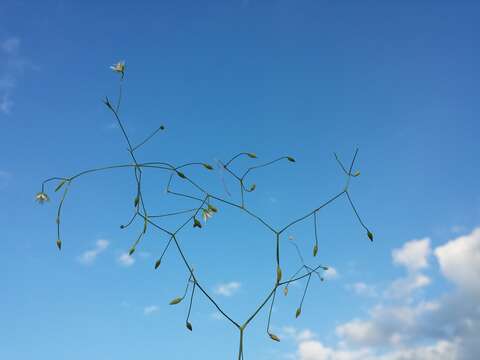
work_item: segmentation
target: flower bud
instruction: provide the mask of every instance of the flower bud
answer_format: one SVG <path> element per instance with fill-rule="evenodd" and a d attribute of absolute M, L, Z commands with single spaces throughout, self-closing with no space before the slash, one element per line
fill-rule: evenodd
<path fill-rule="evenodd" d="M 301 315 L 301 308 L 299 308 L 301 307 L 297 308 L 295 315 L 296 319 L 297 318 Z"/>
<path fill-rule="evenodd" d="M 196 228 L 194 227 L 202 228 L 202 224 L 201 223 L 198 219 L 194 218 L 194 222 L 193 227 Z"/>
<path fill-rule="evenodd" d="M 175 305 L 180 303 L 183 299 L 182 297 L 176 297 L 178 298 L 173 298 L 175 299 L 171 300 L 169 304 L 171 305 Z"/>
<path fill-rule="evenodd" d="M 276 335 L 272 333 L 268 333 L 269 337 L 273 340 L 279 342 L 280 342 L 280 338 Z"/>
<path fill-rule="evenodd" d="M 281 266 L 277 266 L 277 283 L 279 283 L 281 281 L 282 277 L 282 271 L 280 267 Z"/>
<path fill-rule="evenodd" d="M 372 241 L 373 241 L 374 236 L 373 235 L 370 231 L 367 231 L 367 235 L 371 242 Z"/>

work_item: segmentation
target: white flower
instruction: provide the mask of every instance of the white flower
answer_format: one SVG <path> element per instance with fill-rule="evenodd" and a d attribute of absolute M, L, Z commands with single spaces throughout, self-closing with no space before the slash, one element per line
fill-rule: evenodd
<path fill-rule="evenodd" d="M 111 66 L 110 67 L 111 70 L 115 72 L 120 73 L 121 73 L 123 77 L 123 75 L 125 71 L 125 61 L 122 60 Z"/>
<path fill-rule="evenodd" d="M 213 216 L 213 212 L 209 209 L 203 209 L 202 212 L 203 219 L 206 224 L 207 220 Z"/>
<path fill-rule="evenodd" d="M 35 198 L 38 203 L 43 204 L 45 202 L 49 201 L 49 198 L 47 194 L 42 191 L 36 194 Z"/>

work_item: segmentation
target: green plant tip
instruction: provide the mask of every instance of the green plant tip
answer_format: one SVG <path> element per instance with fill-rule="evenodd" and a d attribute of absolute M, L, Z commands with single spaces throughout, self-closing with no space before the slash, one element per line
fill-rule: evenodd
<path fill-rule="evenodd" d="M 171 300 L 169 304 L 171 305 L 175 305 L 180 303 L 183 299 L 182 297 L 176 297 L 178 298 L 173 298 L 175 299 Z"/>
<path fill-rule="evenodd" d="M 269 337 L 273 340 L 277 342 L 280 342 L 280 338 L 276 335 L 272 333 L 268 333 Z"/>
<path fill-rule="evenodd" d="M 301 310 L 302 312 L 301 308 L 299 308 L 296 310 L 295 317 L 298 318 L 301 314 Z"/>
<path fill-rule="evenodd" d="M 194 227 L 202 228 L 202 224 L 201 223 L 198 219 L 194 218 L 194 222 L 193 227 L 196 228 Z"/>
<path fill-rule="evenodd" d="M 374 237 L 372 233 L 369 231 L 367 231 L 367 235 L 371 242 L 372 240 L 373 242 Z"/>

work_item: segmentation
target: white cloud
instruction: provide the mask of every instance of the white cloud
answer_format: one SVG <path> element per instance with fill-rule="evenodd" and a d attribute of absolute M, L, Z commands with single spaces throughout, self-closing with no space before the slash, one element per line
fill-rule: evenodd
<path fill-rule="evenodd" d="M 294 340 L 297 342 L 301 342 L 309 340 L 316 338 L 316 334 L 314 334 L 311 330 L 307 329 L 302 330 L 298 330 L 294 327 L 290 326 L 287 326 L 282 328 L 281 334 L 283 338 L 289 338 Z"/>
<path fill-rule="evenodd" d="M 347 288 L 351 290 L 357 294 L 357 295 L 373 297 L 377 296 L 377 292 L 374 286 L 367 284 L 363 282 L 356 282 L 356 283 L 348 285 Z"/>
<path fill-rule="evenodd" d="M 367 348 L 355 350 L 351 349 L 333 348 L 326 346 L 319 341 L 310 340 L 299 343 L 298 356 L 298 360 L 457 360 L 459 353 L 458 344 L 453 341 L 448 341 L 442 340 L 430 345 L 420 346 L 389 351 L 379 354 Z"/>
<path fill-rule="evenodd" d="M 480 343 L 477 338 L 480 331 L 480 288 L 478 280 L 480 276 L 480 227 L 467 235 L 458 237 L 435 249 L 434 253 L 440 266 L 440 273 L 455 284 L 456 288 L 446 293 L 427 298 L 424 291 L 419 292 L 430 284 L 430 278 L 420 272 L 429 266 L 428 257 L 431 252 L 429 239 L 425 239 L 408 242 L 402 247 L 394 251 L 393 264 L 405 266 L 407 273 L 405 277 L 392 281 L 383 292 L 390 295 L 396 291 L 406 296 L 393 296 L 379 297 L 379 301 L 364 315 L 338 325 L 335 332 L 338 341 L 327 344 L 311 335 L 302 340 L 295 336 L 299 331 L 288 330 L 297 344 L 297 351 L 294 358 L 298 360 L 476 360 L 480 351 Z M 354 291 L 363 291 L 369 286 L 358 282 L 355 287 L 349 286 Z"/>
<path fill-rule="evenodd" d="M 233 281 L 231 282 L 217 285 L 214 290 L 214 292 L 218 295 L 229 297 L 233 295 L 240 289 L 241 285 L 239 282 Z"/>
<path fill-rule="evenodd" d="M 0 112 L 2 112 L 6 114 L 10 114 L 11 110 L 13 106 L 13 101 L 11 101 L 9 93 L 4 93 L 0 98 Z"/>
<path fill-rule="evenodd" d="M 86 251 L 83 253 L 77 258 L 79 262 L 85 265 L 91 265 L 96 259 L 98 255 L 99 255 L 107 249 L 109 245 L 109 241 L 104 239 L 99 239 L 96 243 L 94 248 Z"/>
<path fill-rule="evenodd" d="M 480 228 L 478 228 L 470 234 L 450 241 L 444 245 L 440 246 L 435 249 L 435 254 L 440 265 L 440 268 L 444 276 L 459 286 L 463 290 L 480 296 Z"/>
<path fill-rule="evenodd" d="M 128 267 L 132 266 L 135 262 L 135 259 L 127 253 L 122 253 L 117 259 L 118 262 L 121 266 Z"/>
<path fill-rule="evenodd" d="M 404 266 L 411 272 L 415 272 L 422 269 L 428 267 L 428 258 L 431 252 L 430 243 L 430 239 L 428 238 L 417 240 L 413 240 L 405 243 L 403 247 L 399 249 L 394 249 L 392 253 L 393 260 L 395 264 Z"/>
<path fill-rule="evenodd" d="M 27 60 L 20 56 L 20 47 L 21 43 L 19 38 L 15 37 L 10 37 L 0 42 L 0 113 L 6 114 L 10 113 L 14 104 L 13 100 L 11 98 L 12 93 L 17 84 L 18 78 L 22 76 L 25 70 L 36 68 Z"/>
<path fill-rule="evenodd" d="M 328 270 L 324 271 L 324 273 L 323 274 L 326 279 L 330 279 L 330 280 L 338 277 L 339 276 L 337 270 L 333 267 L 329 267 Z"/>
<path fill-rule="evenodd" d="M 144 315 L 148 316 L 158 311 L 159 309 L 159 307 L 155 305 L 149 305 L 151 306 L 146 306 L 144 309 Z"/>
<path fill-rule="evenodd" d="M 427 276 L 423 274 L 413 274 L 403 278 L 398 279 L 393 281 L 389 287 L 385 292 L 385 297 L 398 298 L 406 298 L 410 296 L 413 292 L 419 289 L 427 286 L 431 283 L 431 279 Z"/>

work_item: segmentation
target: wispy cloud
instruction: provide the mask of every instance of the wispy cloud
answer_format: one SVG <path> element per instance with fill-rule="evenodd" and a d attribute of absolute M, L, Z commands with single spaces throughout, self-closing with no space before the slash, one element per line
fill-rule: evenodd
<path fill-rule="evenodd" d="M 128 267 L 132 266 L 135 262 L 135 259 L 127 253 L 122 253 L 117 259 L 117 261 L 120 265 L 124 267 Z"/>
<path fill-rule="evenodd" d="M 148 316 L 151 315 L 159 310 L 159 307 L 155 305 L 145 306 L 143 313 L 144 311 L 144 315 Z"/>
<path fill-rule="evenodd" d="M 0 190 L 1 190 L 7 187 L 12 177 L 12 175 L 11 173 L 6 171 L 0 170 Z"/>
<path fill-rule="evenodd" d="M 215 287 L 214 292 L 215 294 L 224 296 L 228 297 L 232 296 L 240 289 L 241 285 L 239 282 L 233 281 L 232 282 L 220 284 Z"/>
<path fill-rule="evenodd" d="M 20 55 L 21 40 L 17 37 L 10 37 L 0 42 L 0 113 L 9 114 L 13 107 L 14 103 L 12 99 L 12 93 L 17 84 L 18 79 L 23 75 L 26 69 L 30 68 L 30 69 L 34 68 L 33 64 Z"/>
<path fill-rule="evenodd" d="M 377 292 L 375 286 L 361 282 L 357 282 L 352 284 L 347 285 L 347 289 L 351 290 L 352 291 L 358 295 L 370 297 L 375 297 L 377 296 Z"/>
<path fill-rule="evenodd" d="M 85 265 L 89 265 L 93 264 L 93 263 L 99 255 L 107 249 L 109 245 L 109 241 L 104 239 L 99 239 L 96 243 L 94 248 L 86 251 L 79 256 L 77 258 L 79 262 Z"/>

